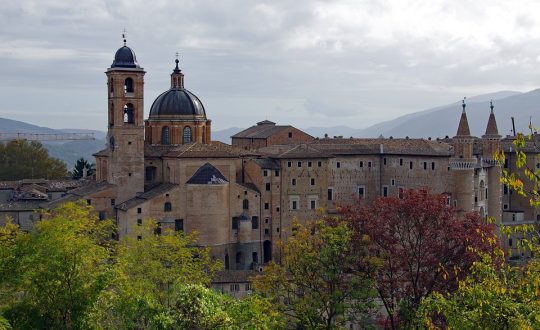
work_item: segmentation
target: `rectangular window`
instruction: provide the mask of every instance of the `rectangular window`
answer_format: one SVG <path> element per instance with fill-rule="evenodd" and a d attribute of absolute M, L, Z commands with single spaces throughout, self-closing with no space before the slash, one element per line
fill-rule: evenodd
<path fill-rule="evenodd" d="M 298 161 L 297 164 L 298 167 L 302 167 L 302 162 L 300 161 Z"/>
<path fill-rule="evenodd" d="M 269 209 L 269 203 L 264 203 L 264 209 L 267 210 Z"/>
<path fill-rule="evenodd" d="M 413 163 L 411 160 L 409 163 L 409 167 L 412 171 L 413 167 Z"/>
<path fill-rule="evenodd" d="M 310 209 L 314 210 L 315 208 L 316 210 L 316 200 L 310 200 Z"/>
<path fill-rule="evenodd" d="M 341 166 L 340 162 L 337 162 L 336 165 L 337 168 L 340 168 Z"/>
<path fill-rule="evenodd" d="M 432 162 L 431 165 L 431 169 L 434 170 L 435 170 L 435 162 Z"/>
<path fill-rule="evenodd" d="M 322 166 L 322 162 L 320 161 L 318 161 L 318 167 L 321 167 Z"/>
<path fill-rule="evenodd" d="M 423 166 L 424 170 L 427 170 L 427 162 L 423 162 Z"/>
<path fill-rule="evenodd" d="M 275 172 L 275 176 L 278 177 L 279 177 L 279 170 L 276 170 Z"/>
<path fill-rule="evenodd" d="M 258 263 L 258 253 L 256 252 L 252 252 L 252 259 L 253 263 Z"/>
<path fill-rule="evenodd" d="M 372 163 L 370 160 L 368 163 L 368 168 L 371 168 L 372 167 Z"/>
<path fill-rule="evenodd" d="M 239 218 L 237 217 L 233 217 L 232 220 L 232 229 L 234 230 L 238 230 L 238 228 Z"/>
<path fill-rule="evenodd" d="M 111 201 L 111 206 L 115 206 L 115 199 L 111 199 L 111 200 L 110 203 Z"/>
<path fill-rule="evenodd" d="M 86 200 L 88 205 L 92 205 L 92 203 L 91 199 L 88 199 Z"/>
<path fill-rule="evenodd" d="M 363 166 L 363 161 L 360 161 L 359 166 L 361 169 Z"/>
<path fill-rule="evenodd" d="M 503 204 L 503 209 L 506 210 L 509 208 L 508 204 Z"/>
<path fill-rule="evenodd" d="M 383 186 L 383 197 L 388 197 L 388 186 Z"/>
<path fill-rule="evenodd" d="M 276 212 L 280 212 L 280 207 L 276 207 Z"/>
<path fill-rule="evenodd" d="M 298 201 L 294 200 L 292 202 L 291 209 L 293 210 L 297 210 L 298 208 Z"/>
<path fill-rule="evenodd" d="M 266 183 L 265 185 L 265 189 L 266 191 L 270 191 L 271 189 L 271 184 L 270 183 Z"/>
<path fill-rule="evenodd" d="M 292 162 L 290 161 L 287 162 L 287 167 L 290 167 L 288 168 L 292 167 Z"/>
<path fill-rule="evenodd" d="M 289 132 L 288 135 L 289 138 L 292 138 L 293 134 L 292 132 Z"/>
<path fill-rule="evenodd" d="M 263 176 L 266 177 L 268 176 L 268 171 L 266 170 L 263 171 Z"/>
<path fill-rule="evenodd" d="M 269 235 L 269 229 L 265 229 L 264 232 L 265 235 Z"/>
<path fill-rule="evenodd" d="M 106 212 L 104 211 L 99 211 L 99 220 L 105 220 L 106 216 Z"/>
<path fill-rule="evenodd" d="M 137 213 L 140 214 L 142 213 L 142 208 L 137 208 Z"/>
<path fill-rule="evenodd" d="M 308 167 L 312 167 L 312 163 L 310 160 L 308 163 Z"/>
<path fill-rule="evenodd" d="M 259 227 L 259 220 L 258 216 L 252 216 L 252 229 L 258 229 Z"/>
<path fill-rule="evenodd" d="M 137 226 L 142 226 L 142 219 L 137 219 Z"/>
<path fill-rule="evenodd" d="M 511 237 L 508 241 L 509 248 L 510 247 L 512 247 L 513 243 L 512 239 Z"/>
<path fill-rule="evenodd" d="M 310 181 L 310 185 L 313 186 L 315 185 L 315 178 L 311 178 Z"/>
<path fill-rule="evenodd" d="M 385 156 L 383 159 L 383 165 L 387 165 L 387 160 Z"/>
<path fill-rule="evenodd" d="M 300 206 L 300 200 L 299 196 L 290 196 L 289 199 L 289 204 L 290 210 L 298 210 Z"/>
<path fill-rule="evenodd" d="M 291 185 L 294 186 L 296 186 L 296 180 L 294 177 L 291 181 Z"/>
<path fill-rule="evenodd" d="M 391 179 L 391 186 L 395 186 L 395 179 Z"/>
<path fill-rule="evenodd" d="M 175 231 L 184 231 L 184 220 L 182 219 L 176 219 L 175 222 Z"/>
<path fill-rule="evenodd" d="M 358 197 L 360 198 L 364 198 L 365 196 L 365 186 L 359 186 L 358 189 Z"/>
<path fill-rule="evenodd" d="M 334 200 L 333 199 L 333 188 L 328 188 L 328 194 L 327 199 L 330 201 Z"/>
<path fill-rule="evenodd" d="M 401 157 L 399 161 L 400 166 L 403 166 L 403 160 Z"/>
<path fill-rule="evenodd" d="M 505 183 L 503 186 L 503 194 L 506 195 L 507 195 L 509 190 L 507 185 Z"/>

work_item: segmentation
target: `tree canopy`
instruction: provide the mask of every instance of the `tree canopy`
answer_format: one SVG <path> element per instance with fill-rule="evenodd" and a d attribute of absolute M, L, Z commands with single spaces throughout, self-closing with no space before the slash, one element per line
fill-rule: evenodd
<path fill-rule="evenodd" d="M 46 149 L 38 142 L 30 142 L 23 140 L 14 140 L 6 143 L 0 143 L 0 180 L 18 180 L 32 178 L 57 179 L 66 177 L 67 173 L 66 164 L 60 160 L 50 157 Z"/>
<path fill-rule="evenodd" d="M 95 164 L 91 163 L 89 163 L 86 159 L 82 158 L 81 158 L 79 159 L 78 159 L 71 173 L 72 178 L 77 180 L 82 178 L 85 177 L 90 177 L 94 174 L 95 170 Z"/>

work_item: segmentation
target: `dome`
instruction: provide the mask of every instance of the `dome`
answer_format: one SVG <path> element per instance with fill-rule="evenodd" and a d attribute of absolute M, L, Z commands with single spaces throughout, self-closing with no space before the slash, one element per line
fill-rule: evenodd
<path fill-rule="evenodd" d="M 199 98 L 189 91 L 183 88 L 172 88 L 158 96 L 151 106 L 149 117 L 151 118 L 155 116 L 173 116 L 177 115 L 193 117 L 203 117 L 199 119 L 207 120 L 204 107 Z"/>
<path fill-rule="evenodd" d="M 111 66 L 113 68 L 140 68 L 140 67 L 136 59 L 135 53 L 134 53 L 132 49 L 124 45 L 124 46 L 118 49 L 115 55 L 114 61 L 113 62 Z"/>

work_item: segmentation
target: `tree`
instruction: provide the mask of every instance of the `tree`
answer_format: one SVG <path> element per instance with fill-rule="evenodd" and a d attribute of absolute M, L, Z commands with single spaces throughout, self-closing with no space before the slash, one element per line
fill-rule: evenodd
<path fill-rule="evenodd" d="M 369 326 L 366 320 L 370 314 L 375 293 L 372 289 L 372 281 L 361 271 L 354 267 L 358 257 L 355 250 L 351 248 L 352 233 L 344 222 L 335 220 L 331 223 L 320 220 L 304 225 L 294 224 L 293 234 L 287 242 L 282 244 L 283 256 L 280 264 L 270 263 L 263 273 L 254 279 L 255 290 L 265 297 L 269 297 L 279 310 L 286 315 L 289 325 L 293 327 L 312 329 L 337 329 L 343 327 L 347 321 L 355 321 L 367 327 Z"/>
<path fill-rule="evenodd" d="M 434 293 L 423 301 L 419 310 L 418 327 L 425 327 L 429 329 L 461 329 L 470 330 L 493 329 L 540 329 L 540 265 L 538 261 L 534 261 L 523 267 L 513 267 L 507 264 L 499 264 L 505 260 L 503 251 L 499 250 L 497 255 L 481 254 L 482 258 L 473 265 L 471 275 L 460 281 L 458 290 L 452 294 Z"/>
<path fill-rule="evenodd" d="M 108 288 L 103 292 L 95 306 L 90 317 L 93 327 L 106 328 L 168 328 L 180 321 L 176 316 L 179 301 L 178 296 L 186 286 L 195 285 L 208 285 L 216 272 L 221 267 L 220 263 L 210 260 L 209 249 L 196 246 L 196 236 L 167 230 L 162 235 L 154 234 L 157 226 L 155 221 L 148 220 L 145 225 L 138 228 L 138 238 L 126 237 L 119 242 L 118 251 L 114 267 L 115 279 Z"/>
<path fill-rule="evenodd" d="M 0 281 L 2 289 L 0 307 L 4 315 L 14 328 L 51 328 L 66 329 L 79 328 L 82 324 L 86 314 L 110 279 L 109 263 L 112 247 L 108 239 L 113 232 L 112 221 L 100 221 L 91 214 L 91 209 L 85 202 L 64 204 L 52 212 L 43 214 L 44 220 L 37 223 L 34 230 L 28 233 L 20 231 L 18 227 L 10 224 L 0 230 Z"/>
<path fill-rule="evenodd" d="M 344 208 L 342 212 L 350 225 L 353 232 L 352 243 L 362 242 L 364 237 L 369 237 L 369 245 L 370 255 L 381 260 L 380 268 L 371 269 L 376 281 L 377 292 L 388 314 L 384 326 L 395 330 L 400 327 L 407 327 L 414 318 L 415 312 L 423 298 L 434 292 L 449 292 L 456 289 L 457 280 L 466 276 L 472 264 L 478 257 L 476 251 L 489 251 L 496 240 L 493 236 L 491 224 L 481 218 L 478 213 L 469 213 L 460 219 L 448 205 L 446 196 L 430 194 L 427 190 L 406 190 L 402 197 L 382 197 L 375 200 L 371 205 L 363 206 L 356 205 Z"/>
<path fill-rule="evenodd" d="M 78 159 L 71 173 L 72 178 L 76 180 L 80 179 L 87 176 L 90 177 L 94 174 L 95 170 L 95 164 L 92 163 L 92 164 L 83 158 L 79 158 L 81 159 Z"/>
<path fill-rule="evenodd" d="M 14 140 L 6 143 L 0 143 L 0 180 L 19 180 L 27 178 L 38 178 L 55 179 L 64 178 L 67 172 L 65 163 L 49 156 L 47 150 L 38 142 L 29 142 L 22 140 Z"/>

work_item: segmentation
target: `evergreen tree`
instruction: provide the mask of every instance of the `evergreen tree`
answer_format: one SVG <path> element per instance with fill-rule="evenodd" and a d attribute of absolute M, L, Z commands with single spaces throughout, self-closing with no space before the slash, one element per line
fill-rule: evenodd
<path fill-rule="evenodd" d="M 81 159 L 78 159 L 75 165 L 71 174 L 72 178 L 77 180 L 82 178 L 86 176 L 91 176 L 93 175 L 95 171 L 94 164 L 89 163 L 88 161 L 83 158 L 79 158 Z M 85 173 L 86 170 L 86 175 Z"/>

